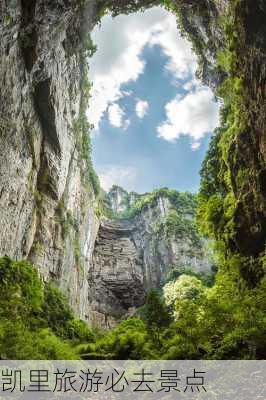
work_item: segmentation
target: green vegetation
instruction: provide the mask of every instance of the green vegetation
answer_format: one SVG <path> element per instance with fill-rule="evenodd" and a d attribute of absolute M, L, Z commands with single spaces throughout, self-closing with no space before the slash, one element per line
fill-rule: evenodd
<path fill-rule="evenodd" d="M 199 234 L 197 226 L 194 219 L 190 220 L 185 217 L 173 208 L 162 220 L 158 222 L 156 228 L 156 232 L 160 235 L 164 234 L 168 240 L 172 239 L 173 237 L 178 238 L 190 238 L 194 246 L 201 248 L 202 244 L 202 239 Z"/>
<path fill-rule="evenodd" d="M 115 329 L 104 332 L 90 330 L 84 322 L 75 319 L 66 299 L 54 285 L 42 283 L 35 268 L 27 262 L 15 262 L 6 257 L 0 260 L 0 352 L 1 358 L 18 359 L 110 359 L 198 359 L 202 358 L 219 359 L 248 359 L 265 358 L 265 335 L 266 321 L 265 314 L 266 280 L 264 279 L 256 289 L 249 289 L 242 277 L 235 271 L 242 260 L 236 257 L 231 262 L 231 267 L 228 271 L 227 264 L 218 272 L 215 286 L 206 286 L 203 279 L 193 276 L 189 270 L 181 271 L 179 277 L 167 284 L 161 293 L 153 290 L 148 293 L 145 304 L 134 317 L 120 323 Z"/>
<path fill-rule="evenodd" d="M 165 188 L 161 188 L 156 190 L 152 192 L 141 196 L 131 208 L 128 212 L 128 216 L 132 217 L 138 214 L 143 210 L 148 207 L 155 205 L 159 197 L 168 198 L 173 208 L 178 210 L 181 214 L 188 214 L 194 217 L 197 203 L 197 196 L 191 193 L 187 192 L 182 193 L 172 189 Z"/>
<path fill-rule="evenodd" d="M 114 215 L 112 212 L 112 217 L 116 219 L 126 219 L 133 218 L 149 208 L 156 206 L 159 198 L 165 198 L 169 200 L 172 209 L 178 211 L 181 215 L 185 215 L 189 218 L 195 217 L 196 213 L 197 203 L 197 195 L 189 192 L 179 192 L 173 189 L 165 188 L 160 188 L 162 189 L 157 189 L 150 193 L 143 194 L 139 195 L 136 193 L 125 193 L 125 198 L 124 202 L 126 207 L 126 210 L 118 215 Z M 110 200 L 107 194 L 107 198 L 103 196 L 103 200 L 107 211 L 110 206 Z M 130 197 L 132 194 L 135 195 L 136 201 L 130 206 Z M 119 187 L 118 188 L 124 191 L 125 190 Z M 113 189 L 117 187 L 114 185 Z"/>
<path fill-rule="evenodd" d="M 126 2 L 123 0 L 115 0 L 117 1 L 109 0 L 100 0 L 99 3 L 99 15 L 100 19 L 105 13 L 111 12 L 113 16 L 116 16 L 122 13 L 124 14 L 128 14 L 133 13 L 139 11 L 144 11 L 148 8 L 154 6 L 156 2 L 155 0 L 129 0 Z M 157 1 L 157 5 L 158 3 L 159 5 L 159 1 Z"/>
<path fill-rule="evenodd" d="M 191 267 L 183 267 L 173 268 L 169 273 L 165 281 L 165 285 L 170 282 L 176 281 L 180 276 L 184 275 L 192 277 L 195 277 L 202 282 L 203 286 L 210 287 L 214 286 L 216 273 L 217 273 L 217 267 L 215 264 L 209 272 L 197 272 Z"/>
<path fill-rule="evenodd" d="M 207 65 L 211 68 L 214 75 L 216 74 L 216 66 L 211 65 L 207 55 L 209 51 L 213 51 L 217 45 L 213 41 L 212 23 L 213 23 L 214 16 L 211 12 L 211 5 L 205 0 L 199 0 L 196 2 L 191 2 L 188 7 L 187 4 L 182 4 L 182 1 L 178 2 L 173 0 L 162 0 L 161 3 L 165 8 L 176 16 L 179 30 L 182 36 L 186 38 L 191 43 L 193 52 L 195 53 L 197 57 L 198 69 L 196 73 L 200 79 L 204 77 L 204 70 Z M 205 33 L 204 35 L 199 27 L 199 23 L 204 26 Z"/>
<path fill-rule="evenodd" d="M 81 348 L 82 357 L 88 359 L 261 359 L 265 358 L 266 340 L 265 336 L 266 320 L 264 311 L 266 280 L 262 281 L 259 287 L 254 290 L 249 289 L 245 281 L 236 273 L 229 271 L 224 268 L 217 274 L 215 286 L 207 287 L 199 279 L 186 275 L 180 277 L 165 288 L 165 298 L 154 290 L 148 295 L 146 305 L 139 311 L 138 315 L 122 322 L 117 328 L 104 334 L 93 343 Z M 241 263 L 241 260 L 236 258 L 234 264 Z"/>
<path fill-rule="evenodd" d="M 78 232 L 78 223 L 69 211 L 66 210 L 65 204 L 63 199 L 61 199 L 58 204 L 57 208 L 56 209 L 56 220 L 60 225 L 62 229 L 62 237 L 65 239 L 69 234 L 72 228 L 75 232 Z"/>
<path fill-rule="evenodd" d="M 154 217 L 156 223 L 153 228 L 154 240 L 163 236 L 165 237 L 166 241 L 170 241 L 174 238 L 189 238 L 194 246 L 200 248 L 202 247 L 202 238 L 199 234 L 198 228 L 195 221 L 197 206 L 197 195 L 187 192 L 179 192 L 175 190 L 166 188 L 162 188 L 143 195 L 136 195 L 136 201 L 130 206 L 130 192 L 129 194 L 125 192 L 125 198 L 124 202 L 126 207 L 125 211 L 115 216 L 113 211 L 107 215 L 114 219 L 131 219 L 136 217 L 149 209 L 154 210 L 160 206 L 159 200 L 162 198 L 169 200 L 169 209 L 164 217 L 160 215 Z M 110 209 L 110 205 L 106 204 L 105 210 Z"/>
<path fill-rule="evenodd" d="M 244 79 L 245 73 L 244 66 L 240 62 L 245 40 L 242 27 L 241 15 L 243 11 L 241 1 L 231 1 L 228 14 L 218 21 L 221 28 L 224 33 L 224 48 L 219 50 L 217 56 L 217 65 L 227 78 L 217 87 L 217 96 L 223 100 L 223 106 L 221 110 L 221 127 L 215 131 L 201 171 L 201 186 L 199 194 L 198 222 L 203 233 L 216 240 L 216 247 L 219 253 L 226 256 L 228 264 L 236 256 L 245 255 L 239 268 L 242 274 L 251 286 L 256 286 L 265 273 L 263 266 L 263 258 L 265 254 L 265 236 L 254 212 L 262 207 L 262 201 L 259 196 L 258 175 L 255 170 L 260 168 L 250 164 L 249 158 L 250 154 L 246 150 L 248 146 L 254 146 L 254 140 L 253 135 L 257 135 L 252 128 L 249 98 L 249 89 Z"/>
<path fill-rule="evenodd" d="M 26 262 L 15 262 L 6 257 L 0 260 L 0 289 L 1 293 L 0 306 L 0 355 L 1 359 L 79 359 L 77 344 L 95 340 L 92 331 L 87 327 L 85 323 L 74 318 L 73 313 L 67 304 L 67 300 L 53 284 L 44 285 L 39 277 L 36 269 L 30 264 Z"/>
<path fill-rule="evenodd" d="M 178 299 L 187 299 L 194 300 L 202 296 L 203 292 L 203 285 L 201 281 L 197 278 L 193 276 L 186 275 L 182 275 L 180 278 L 173 282 L 170 282 L 165 285 L 163 289 L 164 296 L 167 306 L 174 306 Z"/>
<path fill-rule="evenodd" d="M 80 249 L 81 248 L 80 239 L 79 226 L 79 222 L 73 215 L 71 211 L 67 210 L 63 199 L 61 199 L 58 204 L 56 210 L 56 214 L 55 221 L 60 225 L 62 238 L 65 241 L 68 237 L 71 242 L 77 268 L 81 271 L 85 270 L 84 269 L 84 264 Z"/>
<path fill-rule="evenodd" d="M 89 189 L 92 187 L 94 193 L 96 197 L 100 194 L 100 186 L 99 179 L 93 167 L 91 156 L 92 151 L 91 146 L 90 132 L 93 127 L 89 122 L 87 118 L 86 111 L 87 110 L 90 97 L 90 93 L 92 85 L 88 76 L 88 57 L 92 57 L 97 49 L 93 43 L 90 35 L 85 37 L 83 45 L 83 51 L 80 52 L 81 63 L 82 67 L 81 94 L 79 117 L 75 122 L 73 128 L 75 134 L 77 138 L 77 148 L 80 159 L 80 166 L 82 181 L 83 185 Z"/>
<path fill-rule="evenodd" d="M 188 238 L 195 248 L 202 249 L 203 242 L 196 223 L 197 195 L 189 192 L 179 192 L 173 189 L 165 188 L 154 190 L 153 192 L 140 195 L 136 193 L 127 193 L 124 189 L 117 186 L 113 186 L 111 191 L 107 194 L 103 194 L 101 201 L 102 207 L 101 212 L 108 218 L 119 220 L 137 218 L 143 211 L 152 210 L 154 217 L 153 235 L 154 243 L 158 240 L 163 237 L 170 243 L 173 238 L 177 239 Z M 116 194 L 116 189 L 122 193 L 122 201 L 120 201 L 120 206 L 124 206 L 125 211 L 117 213 L 114 212 L 111 207 L 112 196 Z M 161 206 L 160 199 L 168 200 L 167 205 L 166 216 L 162 216 L 162 212 L 158 211 Z M 157 209 L 158 215 L 155 214 Z"/>
<path fill-rule="evenodd" d="M 133 359 L 156 359 L 157 355 L 153 348 L 153 344 L 151 340 L 149 340 L 149 334 L 145 323 L 139 318 L 134 317 L 124 321 L 117 327 L 113 330 L 101 335 L 96 342 L 88 345 L 81 349 L 81 357 L 85 359 L 116 359 L 120 360 Z"/>

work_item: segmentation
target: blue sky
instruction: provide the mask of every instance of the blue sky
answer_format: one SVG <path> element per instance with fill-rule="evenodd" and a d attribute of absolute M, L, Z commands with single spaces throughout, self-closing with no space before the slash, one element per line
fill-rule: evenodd
<path fill-rule="evenodd" d="M 95 28 L 93 39 L 99 48 L 90 63 L 91 78 L 94 85 L 88 113 L 89 120 L 94 124 L 93 139 L 93 159 L 95 168 L 100 177 L 103 188 L 107 190 L 115 183 L 129 190 L 133 190 L 141 193 L 165 186 L 179 190 L 197 191 L 199 184 L 199 170 L 207 148 L 211 132 L 218 124 L 218 106 L 214 101 L 211 91 L 195 79 L 196 61 L 189 44 L 179 35 L 174 17 L 158 7 L 148 11 L 128 16 L 120 16 L 114 19 L 108 16 L 104 17 L 100 27 Z"/>

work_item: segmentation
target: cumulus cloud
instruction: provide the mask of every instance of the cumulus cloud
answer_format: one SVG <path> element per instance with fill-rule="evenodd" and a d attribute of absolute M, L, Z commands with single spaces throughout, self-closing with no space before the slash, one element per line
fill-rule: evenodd
<path fill-rule="evenodd" d="M 208 133 L 217 127 L 219 123 L 219 108 L 213 97 L 213 96 L 209 88 L 200 88 L 195 91 L 184 96 L 182 99 L 176 98 L 168 103 L 165 107 L 167 119 L 157 128 L 158 136 L 168 141 L 174 141 L 182 135 L 187 135 L 191 137 L 192 141 L 192 149 L 195 150 L 199 147 L 200 140 Z"/>
<path fill-rule="evenodd" d="M 142 100 L 138 100 L 135 108 L 137 116 L 141 119 L 142 119 L 147 115 L 149 108 L 149 103 L 146 101 Z"/>
<path fill-rule="evenodd" d="M 168 71 L 172 73 L 177 79 L 183 80 L 195 74 L 197 67 L 197 62 L 196 57 L 192 52 L 190 43 L 181 36 L 177 29 L 176 20 L 171 13 L 164 21 L 157 25 L 157 29 L 151 38 L 149 45 L 151 46 L 156 45 L 160 46 L 163 52 L 169 59 L 165 67 Z"/>
<path fill-rule="evenodd" d="M 127 127 L 127 121 L 129 120 L 124 121 L 125 116 L 125 112 L 124 111 L 117 103 L 110 105 L 108 109 L 108 119 L 110 124 L 115 127 L 119 128 L 123 127 Z"/>
<path fill-rule="evenodd" d="M 160 46 L 165 55 L 169 58 L 165 68 L 173 74 L 179 79 L 184 79 L 193 74 L 196 68 L 196 59 L 191 50 L 190 45 L 179 33 L 177 29 L 175 17 L 164 9 L 156 7 L 143 13 L 139 12 L 128 16 L 123 15 L 116 17 L 115 23 L 110 16 L 105 16 L 102 21 L 102 30 L 99 26 L 92 35 L 94 41 L 97 45 L 98 49 L 90 63 L 90 78 L 93 83 L 92 94 L 88 115 L 90 122 L 94 124 L 96 130 L 98 130 L 100 122 L 109 106 L 116 102 L 128 93 L 123 92 L 121 88 L 122 85 L 132 81 L 136 81 L 145 69 L 145 62 L 142 58 L 141 55 L 145 46 Z"/>
<path fill-rule="evenodd" d="M 102 167 L 100 171 L 99 175 L 101 186 L 105 191 L 109 191 L 111 187 L 115 184 L 121 186 L 130 192 L 136 185 L 137 179 L 137 173 L 134 168 L 130 166 L 107 165 Z"/>

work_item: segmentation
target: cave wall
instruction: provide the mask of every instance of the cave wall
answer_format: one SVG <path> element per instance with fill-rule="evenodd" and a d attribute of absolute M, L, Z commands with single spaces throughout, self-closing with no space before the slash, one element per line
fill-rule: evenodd
<path fill-rule="evenodd" d="M 266 7 L 265 2 L 245 0 L 241 1 L 228 1 L 225 16 L 220 16 L 218 22 L 222 28 L 224 40 L 223 46 L 218 48 L 216 62 L 218 69 L 225 75 L 214 91 L 222 99 L 224 104 L 221 117 L 221 126 L 213 137 L 212 148 L 207 155 L 202 172 L 200 218 L 205 221 L 206 232 L 222 244 L 224 255 L 230 266 L 230 260 L 238 260 L 238 269 L 249 285 L 254 288 L 265 274 L 265 247 L 266 243 L 265 160 L 265 107 L 266 83 L 265 79 L 266 57 L 266 40 L 265 29 Z"/>
<path fill-rule="evenodd" d="M 264 252 L 266 243 L 266 153 L 265 149 L 266 137 L 266 28 L 265 24 L 266 16 L 266 3 L 261 1 L 254 2 L 246 1 L 242 7 L 238 7 L 237 21 L 240 40 L 238 44 L 237 51 L 239 58 L 236 66 L 237 74 L 242 77 L 245 92 L 244 111 L 246 118 L 245 128 L 235 137 L 230 150 L 236 155 L 230 162 L 230 168 L 232 175 L 233 189 L 238 202 L 235 216 L 238 229 L 236 233 L 236 247 L 244 255 L 257 257 Z M 250 171 L 243 186 L 235 179 L 241 170 Z"/>
<path fill-rule="evenodd" d="M 81 60 L 78 46 L 81 42 L 79 28 L 79 3 L 58 1 L 0 1 L 0 27 L 1 47 L 0 74 L 1 93 L 0 98 L 0 151 L 0 254 L 9 256 L 15 259 L 29 259 L 36 265 L 45 280 L 54 279 L 68 296 L 72 307 L 82 318 L 86 318 L 87 306 L 87 273 L 98 225 L 98 221 L 94 211 L 94 192 L 92 186 L 83 184 L 87 166 L 82 158 L 79 144 L 81 140 L 80 133 L 74 128 L 79 116 L 81 97 Z M 87 22 L 89 28 L 90 19 Z"/>

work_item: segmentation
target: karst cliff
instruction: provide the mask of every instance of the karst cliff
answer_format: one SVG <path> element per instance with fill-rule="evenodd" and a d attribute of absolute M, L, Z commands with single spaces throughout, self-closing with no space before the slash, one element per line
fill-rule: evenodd
<path fill-rule="evenodd" d="M 162 287 L 171 272 L 183 268 L 192 268 L 198 272 L 211 270 L 212 262 L 210 244 L 199 235 L 195 222 L 196 202 L 196 196 L 188 193 L 179 193 L 173 190 L 161 189 L 150 194 L 140 195 L 129 193 L 118 187 L 114 187 L 106 196 L 106 202 L 111 212 L 111 218 L 102 217 L 95 243 L 90 270 L 88 275 L 89 287 L 89 306 L 88 319 L 92 325 L 108 326 L 110 327 L 123 317 L 133 315 L 137 308 L 144 304 L 146 294 L 149 289 Z"/>

